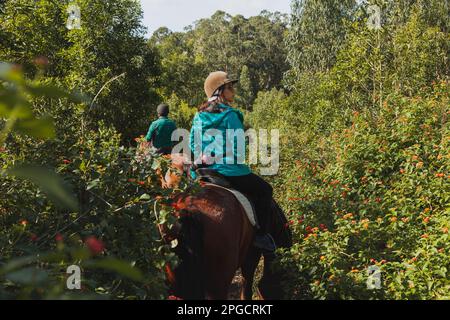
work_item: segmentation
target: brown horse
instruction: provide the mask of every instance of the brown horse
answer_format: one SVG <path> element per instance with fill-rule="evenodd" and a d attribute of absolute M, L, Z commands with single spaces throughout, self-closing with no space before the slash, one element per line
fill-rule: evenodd
<path fill-rule="evenodd" d="M 241 299 L 252 299 L 252 288 L 255 271 L 262 254 L 259 250 L 252 246 L 254 230 L 242 206 L 232 193 L 214 185 L 204 185 L 200 192 L 192 195 L 188 192 L 181 194 L 174 198 L 175 206 L 181 214 L 179 227 L 176 231 L 176 236 L 179 244 L 175 250 L 181 261 L 180 265 L 174 270 L 166 269 L 171 287 L 171 294 L 184 299 L 227 299 L 229 289 L 233 278 L 237 269 L 241 268 L 244 281 L 244 287 L 241 293 Z M 264 263 L 264 273 L 259 286 L 259 292 L 262 297 L 272 299 L 282 298 L 279 275 L 273 272 L 271 266 L 274 256 L 265 256 Z M 291 235 L 286 223 L 286 218 L 278 205 L 273 201 L 272 209 L 273 213 L 270 222 L 269 231 L 279 247 L 291 247 Z M 161 181 L 165 187 L 174 187 L 179 181 L 179 174 L 183 172 L 183 165 L 185 158 L 181 155 L 172 155 L 172 167 L 177 169 L 178 174 L 169 171 Z"/>

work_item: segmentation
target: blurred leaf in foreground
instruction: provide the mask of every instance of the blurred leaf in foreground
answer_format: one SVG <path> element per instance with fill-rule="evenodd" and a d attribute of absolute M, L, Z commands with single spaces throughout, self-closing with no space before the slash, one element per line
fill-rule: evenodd
<path fill-rule="evenodd" d="M 72 193 L 71 189 L 63 179 L 54 172 L 42 167 L 31 165 L 19 165 L 7 171 L 7 174 L 14 176 L 18 178 L 28 180 L 34 183 L 56 204 L 62 207 L 70 209 L 74 211 L 78 210 L 77 200 Z"/>

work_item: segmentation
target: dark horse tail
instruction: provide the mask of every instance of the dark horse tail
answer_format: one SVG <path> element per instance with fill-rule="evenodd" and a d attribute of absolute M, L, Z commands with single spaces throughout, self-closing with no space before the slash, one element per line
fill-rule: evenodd
<path fill-rule="evenodd" d="M 203 253 L 203 227 L 199 218 L 199 214 L 191 214 L 180 218 L 181 229 L 178 235 L 178 244 L 174 251 L 180 260 L 178 266 L 174 269 L 174 273 L 176 281 L 172 284 L 172 288 L 170 288 L 171 294 L 183 299 L 194 300 L 205 299 L 205 293 Z"/>

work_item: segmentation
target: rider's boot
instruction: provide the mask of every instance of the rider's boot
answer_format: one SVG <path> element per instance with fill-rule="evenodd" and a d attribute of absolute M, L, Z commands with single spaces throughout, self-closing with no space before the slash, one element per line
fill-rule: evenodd
<path fill-rule="evenodd" d="M 270 234 L 268 233 L 263 233 L 257 232 L 254 240 L 253 245 L 258 248 L 269 253 L 273 253 L 276 249 L 276 245 L 274 240 Z"/>

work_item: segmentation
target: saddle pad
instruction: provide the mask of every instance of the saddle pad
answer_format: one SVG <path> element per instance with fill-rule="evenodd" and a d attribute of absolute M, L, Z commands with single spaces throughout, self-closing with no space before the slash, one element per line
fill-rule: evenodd
<path fill-rule="evenodd" d="M 256 223 L 255 213 L 252 205 L 246 196 L 245 196 L 240 192 L 234 189 L 228 188 L 226 188 L 222 186 L 210 183 L 206 183 L 203 185 L 208 185 L 213 186 L 224 189 L 232 193 L 235 197 L 240 203 L 244 209 L 250 222 L 253 227 L 257 227 L 257 221 Z"/>

